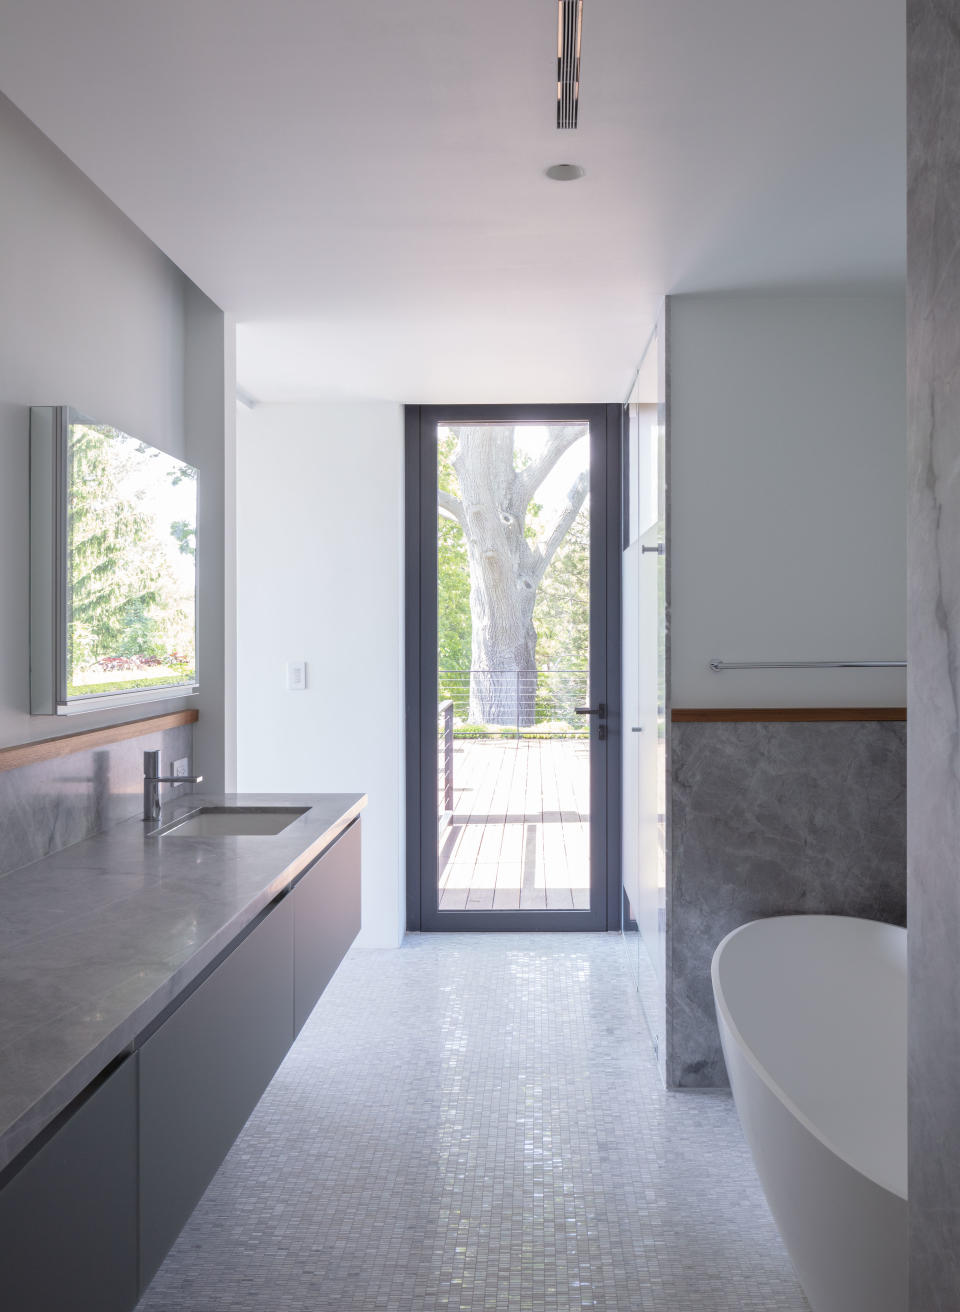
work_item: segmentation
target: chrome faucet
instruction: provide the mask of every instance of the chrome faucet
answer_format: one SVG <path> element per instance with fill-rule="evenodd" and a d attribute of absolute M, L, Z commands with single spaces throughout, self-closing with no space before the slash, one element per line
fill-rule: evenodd
<path fill-rule="evenodd" d="M 160 762 L 160 750 L 144 751 L 143 816 L 144 821 L 154 821 L 160 818 L 160 785 L 164 783 L 179 784 L 193 784 L 202 782 L 203 775 L 193 776 L 163 777 L 159 776 Z"/>

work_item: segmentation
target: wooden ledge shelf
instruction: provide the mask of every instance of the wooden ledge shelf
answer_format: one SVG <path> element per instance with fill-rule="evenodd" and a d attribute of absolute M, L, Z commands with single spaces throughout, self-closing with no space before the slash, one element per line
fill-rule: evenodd
<path fill-rule="evenodd" d="M 186 709 L 89 730 L 85 730 L 39 741 L 0 749 L 0 772 L 54 759 L 98 747 L 193 723 L 198 720 L 198 710 Z"/>
<path fill-rule="evenodd" d="M 768 722 L 814 723 L 823 722 L 893 721 L 905 722 L 907 718 L 906 707 L 839 707 L 817 708 L 674 708 L 671 712 L 672 723 Z"/>

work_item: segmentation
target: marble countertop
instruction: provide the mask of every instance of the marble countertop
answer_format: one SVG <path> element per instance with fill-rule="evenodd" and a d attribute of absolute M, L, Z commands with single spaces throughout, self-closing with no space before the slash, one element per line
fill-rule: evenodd
<path fill-rule="evenodd" d="M 147 1027 L 358 815 L 367 802 L 362 794 L 194 794 L 165 805 L 157 825 L 131 819 L 33 864 L 0 877 L 0 1170 L 5 1166 Z M 219 837 L 153 836 L 152 831 L 201 805 L 307 807 L 306 812 L 278 834 Z"/>

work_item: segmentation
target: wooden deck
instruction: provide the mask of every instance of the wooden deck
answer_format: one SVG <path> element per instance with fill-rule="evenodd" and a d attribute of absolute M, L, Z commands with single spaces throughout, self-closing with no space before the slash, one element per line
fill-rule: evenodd
<path fill-rule="evenodd" d="M 451 824 L 440 832 L 439 889 L 441 910 L 539 909 L 562 910 L 589 908 L 589 745 L 587 740 L 497 742 L 457 740 L 454 753 L 454 809 Z"/>

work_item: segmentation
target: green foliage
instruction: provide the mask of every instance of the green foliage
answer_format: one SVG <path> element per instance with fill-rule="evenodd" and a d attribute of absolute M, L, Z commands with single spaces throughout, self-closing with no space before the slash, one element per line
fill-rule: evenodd
<path fill-rule="evenodd" d="M 171 534 L 177 542 L 181 553 L 195 558 L 196 552 L 196 527 L 185 520 L 176 520 L 170 526 Z M 176 483 L 185 480 L 176 477 L 172 480 Z"/>
<path fill-rule="evenodd" d="M 469 669 L 471 657 L 471 630 L 469 568 L 464 534 L 457 523 L 441 517 L 438 526 L 438 665 L 440 669 Z M 454 696 L 452 691 L 443 696 Z"/>
<path fill-rule="evenodd" d="M 174 577 L 169 560 L 156 538 L 153 522 L 129 492 L 137 462 L 148 449 L 128 441 L 111 429 L 73 423 L 69 434 L 70 500 L 68 519 L 68 564 L 70 611 L 68 629 L 68 662 L 73 693 L 182 681 L 182 676 L 141 675 L 138 679 L 108 684 L 102 689 L 77 677 L 103 658 L 150 657 L 164 662 L 173 650 L 188 654 L 191 665 L 194 642 L 193 625 L 188 609 L 193 599 L 183 596 L 183 584 Z M 182 521 L 171 529 L 182 551 L 191 552 L 192 527 Z M 173 475 L 175 482 L 189 475 Z"/>
<path fill-rule="evenodd" d="M 157 676 L 142 675 L 126 680 L 107 681 L 100 683 L 84 683 L 80 685 L 68 685 L 68 696 L 82 696 L 100 693 L 115 693 L 131 689 L 150 688 L 191 684 L 193 680 L 192 672 L 184 674 Z"/>
<path fill-rule="evenodd" d="M 589 501 L 582 509 L 557 550 L 539 587 L 534 612 L 534 624 L 537 635 L 537 651 L 538 665 L 541 669 L 586 669 L 589 661 Z"/>
<path fill-rule="evenodd" d="M 183 464 L 179 466 L 169 474 L 171 485 L 175 486 L 187 481 L 196 482 L 198 475 L 198 471 L 195 467 Z"/>
<path fill-rule="evenodd" d="M 538 720 L 535 725 L 518 727 L 468 722 L 455 724 L 453 735 L 454 739 L 533 739 L 589 739 L 589 730 L 583 728 L 581 724 L 572 725 L 564 720 Z"/>
<path fill-rule="evenodd" d="M 468 670 L 471 663 L 471 628 L 469 567 L 465 537 L 458 523 L 442 515 L 438 519 L 438 667 L 440 672 L 439 699 L 463 697 L 462 680 L 444 678 L 444 670 Z M 459 496 L 459 487 L 451 462 L 457 443 L 455 436 L 447 435 L 438 439 L 438 484 L 440 489 Z"/>

